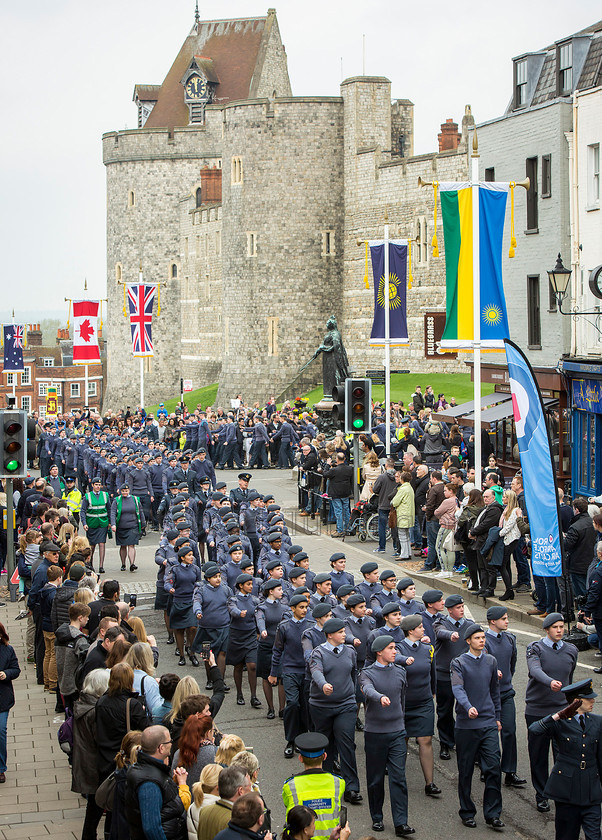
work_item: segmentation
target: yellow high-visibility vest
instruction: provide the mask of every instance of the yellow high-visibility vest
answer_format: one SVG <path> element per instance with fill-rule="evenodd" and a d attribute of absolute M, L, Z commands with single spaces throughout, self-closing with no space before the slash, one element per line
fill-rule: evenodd
<path fill-rule="evenodd" d="M 328 837 L 333 830 L 339 823 L 339 815 L 345 789 L 345 781 L 338 776 L 329 773 L 321 769 L 316 768 L 307 770 L 291 777 L 284 783 L 282 795 L 287 814 L 294 805 L 304 805 L 314 810 L 317 814 L 314 838 L 321 838 Z"/>

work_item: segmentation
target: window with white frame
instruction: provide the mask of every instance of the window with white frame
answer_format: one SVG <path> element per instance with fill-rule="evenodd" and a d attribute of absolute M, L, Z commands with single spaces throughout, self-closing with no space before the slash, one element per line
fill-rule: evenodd
<path fill-rule="evenodd" d="M 243 165 L 241 157 L 232 157 L 231 184 L 239 184 L 243 182 Z"/>
<path fill-rule="evenodd" d="M 76 398 L 80 397 L 80 383 L 71 382 L 70 387 L 70 394 L 72 398 Z"/>
<path fill-rule="evenodd" d="M 31 410 L 31 397 L 29 396 L 22 396 L 21 399 L 21 410 L 28 412 L 32 411 Z"/>
<path fill-rule="evenodd" d="M 13 373 L 8 373 L 7 376 L 7 386 L 11 386 L 16 383 L 14 379 L 15 374 Z"/>
<path fill-rule="evenodd" d="M 39 382 L 38 385 L 38 396 L 42 397 L 47 395 L 48 384 L 44 382 Z"/>
<path fill-rule="evenodd" d="M 600 143 L 588 145 L 587 150 L 587 167 L 588 189 L 588 208 L 595 208 L 599 206 L 600 202 Z"/>
<path fill-rule="evenodd" d="M 42 363 L 44 367 L 53 367 L 54 365 L 54 358 L 52 357 L 42 358 Z"/>
<path fill-rule="evenodd" d="M 527 94 L 528 66 L 527 59 L 522 59 L 515 62 L 515 107 L 517 108 L 524 107 L 527 103 Z"/>
<path fill-rule="evenodd" d="M 21 374 L 21 385 L 23 386 L 31 384 L 31 368 L 26 366 Z"/>
<path fill-rule="evenodd" d="M 41 418 L 45 418 L 46 416 L 46 404 L 40 404 L 38 408 L 38 413 Z"/>
<path fill-rule="evenodd" d="M 88 396 L 96 396 L 97 394 L 97 383 L 95 382 L 89 382 L 88 385 Z"/>

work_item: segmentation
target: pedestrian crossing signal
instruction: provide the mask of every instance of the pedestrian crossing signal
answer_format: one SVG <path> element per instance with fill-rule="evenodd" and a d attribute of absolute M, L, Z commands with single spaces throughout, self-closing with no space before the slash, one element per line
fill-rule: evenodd
<path fill-rule="evenodd" d="M 26 473 L 26 449 L 27 445 L 26 430 L 27 417 L 26 412 L 10 410 L 0 412 L 0 450 L 2 454 L 2 478 L 25 477 Z"/>
<path fill-rule="evenodd" d="M 345 432 L 355 433 L 370 432 L 371 428 L 371 379 L 362 379 L 348 378 L 345 382 L 346 395 L 345 404 L 346 408 L 345 425 Z"/>

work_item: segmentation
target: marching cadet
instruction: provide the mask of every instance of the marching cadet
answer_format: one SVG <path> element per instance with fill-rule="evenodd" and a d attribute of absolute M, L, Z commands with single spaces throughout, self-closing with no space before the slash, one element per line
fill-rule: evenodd
<path fill-rule="evenodd" d="M 307 628 L 303 633 L 301 641 L 306 664 L 305 679 L 305 687 L 306 699 L 308 702 L 311 680 L 310 661 L 311 655 L 314 649 L 327 640 L 323 630 L 324 625 L 332 616 L 332 609 L 330 604 L 324 603 L 319 603 L 313 609 L 311 613 L 315 623 Z"/>
<path fill-rule="evenodd" d="M 259 635 L 257 662 L 257 678 L 262 679 L 264 695 L 268 706 L 267 719 L 275 719 L 273 696 L 273 687 L 269 681 L 274 643 L 278 626 L 286 615 L 290 616 L 288 604 L 283 597 L 283 581 L 274 577 L 263 584 L 262 589 L 264 598 L 258 604 L 256 615 L 256 623 Z M 285 697 L 280 674 L 278 674 L 278 693 L 281 718 L 285 702 Z"/>
<path fill-rule="evenodd" d="M 313 650 L 310 660 L 311 681 L 309 702 L 311 718 L 316 731 L 328 736 L 329 752 L 326 757 L 326 770 L 333 766 L 335 748 L 338 752 L 342 774 L 346 784 L 344 800 L 353 804 L 362 802 L 355 753 L 354 730 L 357 712 L 355 692 L 356 684 L 357 657 L 354 649 L 345 643 L 346 628 L 343 620 L 332 618 L 325 623 L 323 629 L 326 641 Z"/>
<path fill-rule="evenodd" d="M 257 680 L 256 669 L 258 644 L 255 617 L 259 599 L 252 594 L 253 584 L 253 575 L 243 573 L 235 580 L 235 594 L 228 598 L 228 608 L 231 618 L 226 664 L 234 665 L 233 676 L 237 693 L 236 705 L 244 705 L 245 701 L 242 691 L 242 682 L 243 666 L 246 665 L 249 685 L 251 695 L 250 703 L 253 708 L 257 708 L 262 705 L 256 694 L 256 684 Z"/>
<path fill-rule="evenodd" d="M 227 563 L 221 566 L 221 571 L 225 579 L 226 584 L 233 590 L 235 586 L 237 577 L 242 573 L 241 563 L 244 553 L 242 545 L 235 541 L 229 548 L 228 551 L 230 558 Z"/>
<path fill-rule="evenodd" d="M 300 567 L 293 567 L 289 573 L 289 578 L 290 584 L 293 588 L 293 591 L 300 587 L 306 586 L 306 570 Z"/>
<path fill-rule="evenodd" d="M 401 643 L 405 635 L 401 627 L 402 616 L 398 600 L 387 604 L 382 609 L 384 624 L 382 627 L 377 627 L 371 631 L 367 643 L 367 655 L 366 660 L 370 665 L 374 660 L 374 656 L 371 649 L 372 643 L 376 638 L 382 635 L 388 635 L 393 638 L 400 653 L 401 649 Z M 405 663 L 397 659 L 398 664 L 411 664 L 411 662 Z"/>
<path fill-rule="evenodd" d="M 574 671 L 577 662 L 578 650 L 573 644 L 563 641 L 564 621 L 561 613 L 551 613 L 543 619 L 542 626 L 546 633 L 543 638 L 529 644 L 526 651 L 529 679 L 527 685 L 525 703 L 525 718 L 528 729 L 528 746 L 532 783 L 535 790 L 537 811 L 549 813 L 550 807 L 544 792 L 549 773 L 548 758 L 552 739 L 550 735 L 540 734 L 536 736 L 531 728 L 532 724 L 544 717 L 561 710 L 564 704 L 561 686 L 571 684 Z"/>
<path fill-rule="evenodd" d="M 381 589 L 373 594 L 369 602 L 369 606 L 376 621 L 376 627 L 382 627 L 384 623 L 382 612 L 384 606 L 391 603 L 399 604 L 399 598 L 396 589 L 396 585 L 397 581 L 396 574 L 393 570 L 387 569 L 382 571 L 379 577 Z"/>
<path fill-rule="evenodd" d="M 300 551 L 294 555 L 293 562 L 293 568 L 300 568 L 304 570 L 306 574 L 306 579 L 305 583 L 311 591 L 315 590 L 315 582 L 316 573 L 310 570 L 310 560 L 308 555 L 305 551 Z M 288 576 L 291 577 L 290 571 Z"/>
<path fill-rule="evenodd" d="M 448 595 L 445 601 L 445 606 L 448 612 L 446 616 L 440 615 L 433 624 L 435 635 L 435 656 L 437 683 L 436 689 L 437 709 L 437 722 L 440 744 L 440 759 L 445 760 L 451 760 L 450 752 L 454 747 L 455 743 L 453 710 L 454 700 L 451 683 L 450 664 L 452 660 L 467 650 L 468 645 L 462 634 L 464 622 L 464 602 L 462 596 L 458 594 Z"/>
<path fill-rule="evenodd" d="M 405 699 L 405 718 L 406 738 L 416 738 L 419 750 L 419 758 L 425 782 L 425 796 L 436 796 L 441 794 L 441 789 L 433 782 L 434 770 L 434 762 L 432 740 L 434 733 L 434 698 L 436 690 L 436 676 L 433 645 L 421 641 L 424 636 L 424 630 L 421 614 L 412 614 L 404 617 L 401 622 L 401 629 L 406 636 L 399 646 L 400 651 L 406 656 L 411 658 L 411 666 L 406 670 L 407 684 Z"/>
<path fill-rule="evenodd" d="M 317 813 L 313 836 L 317 838 L 328 838 L 339 825 L 340 813 L 345 792 L 345 780 L 324 770 L 323 763 L 327 756 L 328 738 L 319 732 L 307 732 L 296 737 L 294 746 L 299 750 L 299 758 L 304 767 L 302 772 L 287 779 L 283 787 L 282 796 L 287 815 L 293 806 L 301 803 Z"/>
<path fill-rule="evenodd" d="M 333 609 L 337 604 L 337 598 L 331 594 L 332 585 L 330 573 L 324 572 L 315 575 L 313 582 L 315 587 L 315 593 L 310 598 L 310 610 L 318 603 L 328 603 Z"/>
<path fill-rule="evenodd" d="M 178 560 L 177 552 L 175 548 L 175 543 L 179 536 L 180 532 L 176 529 L 172 529 L 167 531 L 161 540 L 155 554 L 155 562 L 158 567 L 155 598 L 154 609 L 163 611 L 165 626 L 168 633 L 167 644 L 173 644 L 175 640 L 169 621 L 169 596 L 164 587 L 164 577 L 168 566 L 177 564 Z"/>
<path fill-rule="evenodd" d="M 233 511 L 238 515 L 240 515 L 242 509 L 248 505 L 248 499 L 251 491 L 249 489 L 249 483 L 252 478 L 251 474 L 247 472 L 238 474 L 238 488 L 233 488 L 230 492 L 230 503 Z"/>
<path fill-rule="evenodd" d="M 465 827 L 476 828 L 476 807 L 471 797 L 471 790 L 475 761 L 478 756 L 485 784 L 483 795 L 483 811 L 486 824 L 495 829 L 504 828 L 504 823 L 500 817 L 502 807 L 500 753 L 498 733 L 501 729 L 501 706 L 497 663 L 494 657 L 485 652 L 485 633 L 479 624 L 470 623 L 463 628 L 462 635 L 469 649 L 451 661 L 451 685 L 456 704 L 455 738 L 456 742 L 458 774 L 459 815 Z"/>
<path fill-rule="evenodd" d="M 337 606 L 333 608 L 333 617 L 339 618 L 345 621 L 348 616 L 348 612 L 346 604 L 350 595 L 356 592 L 355 586 L 345 584 L 337 589 Z"/>
<path fill-rule="evenodd" d="M 441 590 L 431 589 L 424 592 L 422 596 L 424 607 L 420 614 L 423 620 L 423 624 L 425 631 L 425 636 L 429 638 L 430 642 L 435 643 L 435 634 L 433 625 L 436 618 L 443 612 L 444 606 L 443 592 Z"/>
<path fill-rule="evenodd" d="M 378 565 L 375 561 L 370 561 L 360 566 L 360 571 L 363 576 L 363 581 L 356 585 L 356 591 L 364 595 L 367 604 L 370 604 L 372 596 L 381 590 L 382 588 L 379 582 Z M 373 610 L 370 607 L 367 612 L 371 615 Z"/>
<path fill-rule="evenodd" d="M 555 748 L 555 763 L 544 790 L 545 798 L 555 801 L 555 840 L 578 840 L 582 828 L 586 840 L 600 840 L 602 789 L 602 718 L 591 713 L 597 694 L 593 691 L 591 679 L 586 679 L 562 688 L 568 706 L 531 724 L 528 733 L 536 737 L 552 738 Z"/>
<path fill-rule="evenodd" d="M 313 622 L 307 617 L 308 601 L 304 594 L 295 594 L 291 599 L 289 604 L 292 614 L 289 618 L 285 616 L 277 628 L 273 651 L 269 680 L 272 686 L 276 685 L 281 674 L 286 700 L 283 718 L 285 738 L 287 742 L 284 752 L 285 758 L 292 758 L 294 754 L 294 742 L 298 735 L 309 728 L 309 716 L 304 692 L 305 672 L 305 664 L 301 642 L 303 633 Z"/>
<path fill-rule="evenodd" d="M 414 834 L 416 830 L 408 825 L 408 795 L 405 770 L 407 750 L 404 714 L 406 687 L 406 673 L 404 668 L 396 664 L 397 649 L 394 639 L 387 635 L 381 635 L 372 641 L 372 652 L 376 658 L 375 662 L 362 670 L 359 678 L 366 711 L 364 749 L 365 747 L 368 797 L 373 831 L 384 832 L 383 810 L 385 772 L 389 777 L 389 786 L 395 837 L 405 837 Z"/>
<path fill-rule="evenodd" d="M 266 564 L 265 569 L 267 574 L 266 583 L 275 580 L 280 584 L 282 591 L 283 603 L 287 604 L 294 591 L 291 583 L 284 579 L 284 572 L 282 562 L 276 559 L 275 559 Z"/>
<path fill-rule="evenodd" d="M 506 607 L 500 606 L 491 606 L 487 612 L 488 628 L 486 632 L 486 651 L 495 657 L 498 667 L 501 708 L 501 742 L 502 750 L 501 767 L 506 786 L 519 787 L 526 785 L 526 779 L 520 778 L 517 773 L 516 710 L 514 701 L 515 693 L 512 683 L 517 661 L 517 648 L 516 637 L 507 631 L 509 621 Z"/>
<path fill-rule="evenodd" d="M 364 666 L 367 654 L 367 641 L 371 633 L 375 628 L 375 618 L 366 614 L 366 602 L 364 596 L 358 593 L 350 595 L 347 601 L 348 616 L 345 621 L 346 629 L 345 642 L 355 648 L 357 659 L 357 670 L 358 674 Z M 364 727 L 359 715 L 360 706 L 363 701 L 363 697 L 358 684 L 356 690 L 357 709 L 356 730 L 363 731 Z"/>
<path fill-rule="evenodd" d="M 240 524 L 252 547 L 254 565 L 256 571 L 261 547 L 258 529 L 258 515 L 262 498 L 256 490 L 250 490 L 247 499 L 248 503 L 241 512 L 240 517 Z"/>
<path fill-rule="evenodd" d="M 421 604 L 415 599 L 416 591 L 415 583 L 409 576 L 400 580 L 397 584 L 397 590 L 401 607 L 402 617 L 421 613 L 423 608 Z"/>
<path fill-rule="evenodd" d="M 352 573 L 345 571 L 346 565 L 346 555 L 342 552 L 336 552 L 331 555 L 329 560 L 331 567 L 332 594 L 336 596 L 338 588 L 342 585 L 350 585 L 354 586 L 355 581 Z"/>
<path fill-rule="evenodd" d="M 228 605 L 230 599 L 234 594 L 232 589 L 223 581 L 219 567 L 215 564 L 207 563 L 203 568 L 205 581 L 197 583 L 194 590 L 193 599 L 193 609 L 198 622 L 198 628 L 192 646 L 193 653 L 201 651 L 203 644 L 210 644 L 217 665 L 223 677 L 225 672 L 226 654 L 228 648 L 230 629 L 230 613 Z M 209 675 L 210 669 L 205 659 L 209 688 Z"/>

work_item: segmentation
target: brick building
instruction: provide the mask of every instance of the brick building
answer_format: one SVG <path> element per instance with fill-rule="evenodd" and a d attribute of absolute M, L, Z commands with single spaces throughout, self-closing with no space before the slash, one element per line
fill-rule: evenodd
<path fill-rule="evenodd" d="M 59 413 L 80 409 L 87 405 L 93 409 L 100 409 L 104 393 L 104 363 L 89 365 L 88 386 L 88 400 L 84 399 L 85 379 L 84 365 L 72 365 L 73 351 L 71 342 L 68 329 L 58 329 L 55 345 L 46 346 L 42 345 L 42 333 L 39 324 L 32 324 L 27 326 L 27 345 L 23 352 L 24 360 L 24 371 L 20 373 L 4 374 L 2 361 L 0 357 L 0 403 L 4 408 L 7 404 L 6 397 L 13 394 L 13 381 L 15 385 L 16 404 L 18 408 L 44 416 L 46 411 L 46 395 L 48 386 L 57 386 Z M 104 341 L 100 338 L 101 360 L 104 355 Z"/>

